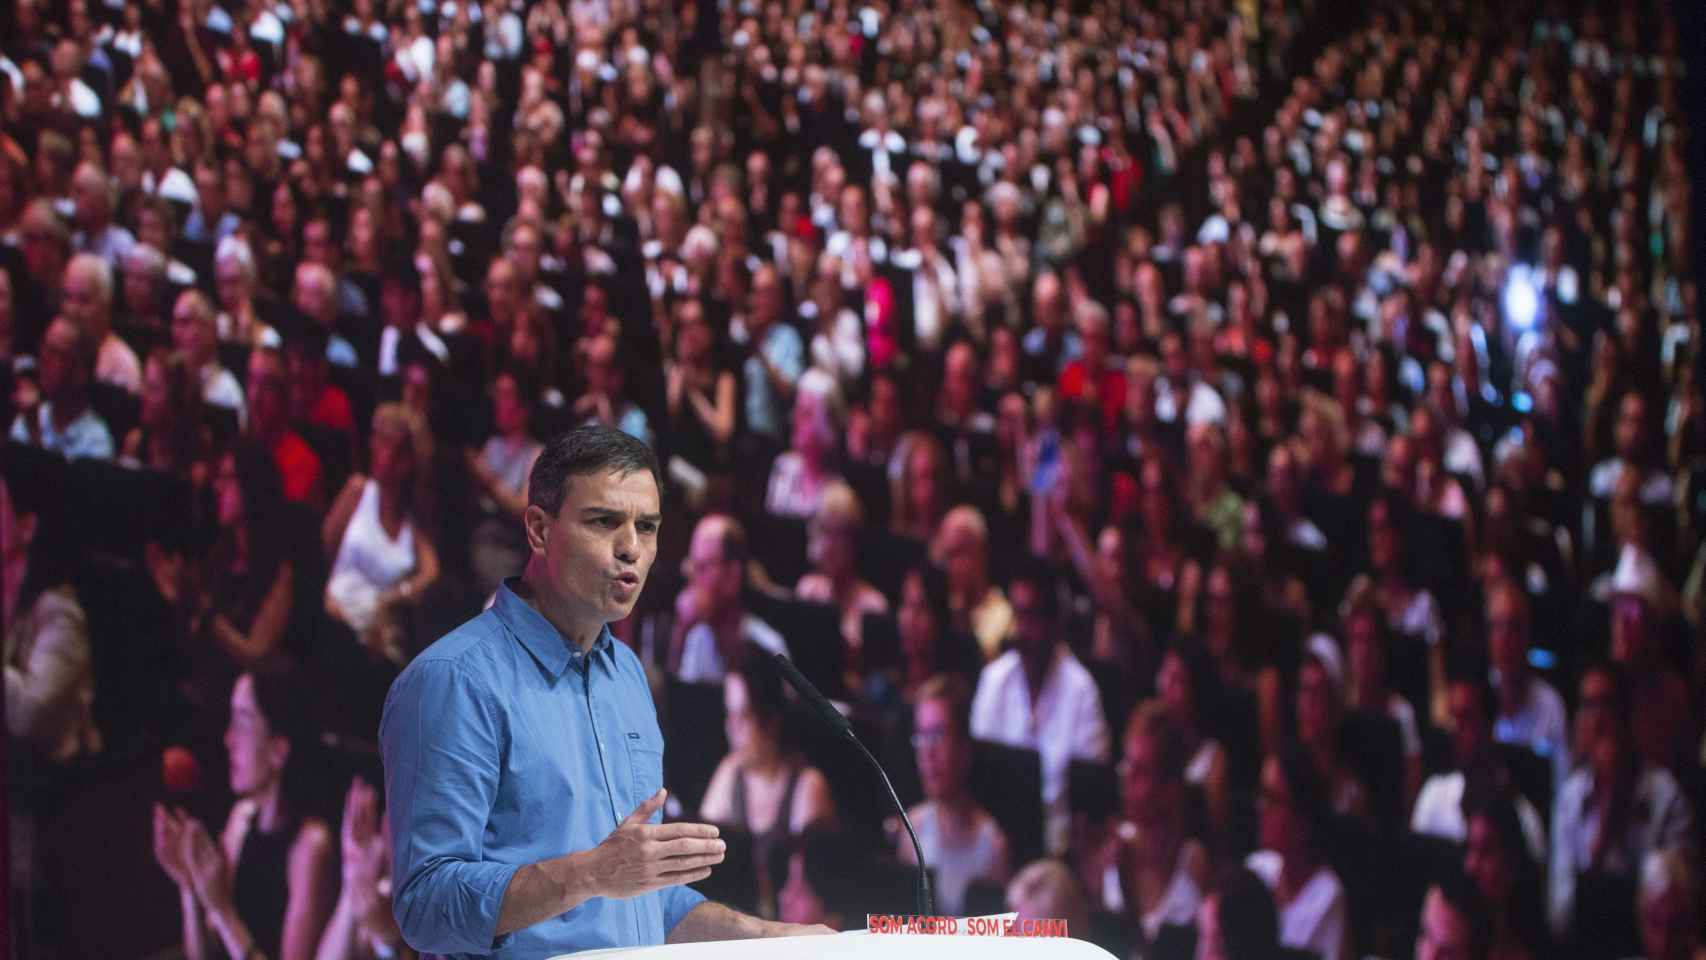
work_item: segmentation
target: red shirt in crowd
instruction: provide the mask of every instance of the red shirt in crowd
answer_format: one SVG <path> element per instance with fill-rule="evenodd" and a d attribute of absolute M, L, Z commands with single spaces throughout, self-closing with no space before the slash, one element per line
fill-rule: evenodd
<path fill-rule="evenodd" d="M 304 440 L 294 430 L 285 430 L 273 446 L 272 452 L 280 477 L 286 500 L 295 503 L 312 503 L 321 489 L 322 477 L 322 467 L 319 458 Z"/>

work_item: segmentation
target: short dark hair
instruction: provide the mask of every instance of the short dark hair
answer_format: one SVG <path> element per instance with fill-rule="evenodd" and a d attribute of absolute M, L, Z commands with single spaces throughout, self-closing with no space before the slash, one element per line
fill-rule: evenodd
<path fill-rule="evenodd" d="M 1020 583 L 1027 584 L 1037 592 L 1039 614 L 1052 621 L 1059 616 L 1058 580 L 1054 569 L 1042 560 L 1028 557 L 1018 561 L 1008 578 L 1008 595 Z"/>
<path fill-rule="evenodd" d="M 613 471 L 624 477 L 635 472 L 648 471 L 662 489 L 662 479 L 655 454 L 647 444 L 619 430 L 599 424 L 587 424 L 571 428 L 555 436 L 547 443 L 535 462 L 529 478 L 529 504 L 539 507 L 553 517 L 559 512 L 566 495 L 568 481 L 573 477 Z"/>
<path fill-rule="evenodd" d="M 1278 939 L 1278 918 L 1271 894 L 1263 881 L 1248 868 L 1237 866 L 1224 869 L 1216 880 L 1213 894 L 1219 901 L 1219 924 L 1229 957 L 1269 957 L 1275 955 Z"/>

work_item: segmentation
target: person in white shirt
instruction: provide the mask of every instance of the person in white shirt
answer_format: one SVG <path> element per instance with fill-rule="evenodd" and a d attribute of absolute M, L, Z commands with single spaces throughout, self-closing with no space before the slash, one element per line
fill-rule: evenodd
<path fill-rule="evenodd" d="M 73 242 L 77 251 L 93 254 L 115 265 L 135 243 L 135 237 L 129 230 L 112 222 L 112 217 L 116 188 L 107 173 L 92 163 L 84 162 L 76 168 L 71 181 L 72 193 L 76 208 L 76 232 Z"/>
<path fill-rule="evenodd" d="M 1615 663 L 1603 662 L 1587 666 L 1579 680 L 1577 743 L 1583 762 L 1566 780 L 1555 801 L 1548 888 L 1548 918 L 1555 936 L 1567 942 L 1573 937 L 1600 937 L 1612 931 L 1585 928 L 1577 920 L 1576 885 L 1583 872 L 1596 871 L 1635 880 L 1644 858 L 1651 852 L 1672 848 L 1694 850 L 1694 818 L 1685 795 L 1668 770 L 1644 763 L 1634 748 L 1631 721 L 1630 685 L 1626 673 Z M 1593 912 L 1600 912 L 1604 905 L 1592 904 Z"/>
<path fill-rule="evenodd" d="M 1287 947 L 1314 951 L 1322 960 L 1341 960 L 1350 954 L 1348 904 L 1342 881 L 1325 859 L 1322 842 L 1330 811 L 1327 790 L 1309 758 L 1297 746 L 1287 746 L 1268 756 L 1261 771 L 1258 804 L 1260 850 L 1249 854 L 1245 865 L 1262 879 L 1274 896 L 1279 923 L 1280 943 Z"/>
<path fill-rule="evenodd" d="M 1010 649 L 983 668 L 972 705 L 971 732 L 979 738 L 1039 751 L 1041 760 L 1046 849 L 1057 854 L 1066 849 L 1068 837 L 1067 773 L 1073 758 L 1105 763 L 1109 758 L 1109 737 L 1097 687 L 1089 673 L 1060 639 L 1057 598 L 1053 576 L 1039 564 L 1024 568 L 1010 579 L 1007 596 L 1014 615 Z"/>
<path fill-rule="evenodd" d="M 218 362 L 216 331 L 216 317 L 211 304 L 203 293 L 192 289 L 180 294 L 172 310 L 172 334 L 174 347 L 183 353 L 191 369 L 196 372 L 201 388 L 201 398 L 204 402 L 236 411 L 240 425 L 245 422 L 245 400 L 243 388 L 231 372 Z"/>
<path fill-rule="evenodd" d="M 1493 732 L 1497 742 L 1521 745 L 1552 761 L 1555 788 L 1562 785 L 1571 767 L 1565 707 L 1558 691 L 1543 679 L 1534 675 L 1528 660 L 1531 622 L 1528 599 L 1520 586 L 1506 579 L 1489 586 L 1485 607 L 1489 655 L 1499 702 Z"/>
<path fill-rule="evenodd" d="M 978 805 L 968 790 L 972 741 L 969 729 L 970 692 L 963 676 L 941 673 L 920 686 L 914 704 L 913 745 L 925 800 L 908 811 L 935 879 L 936 901 L 945 914 L 956 917 L 964 911 L 966 890 L 973 881 L 1007 882 L 1010 868 L 1008 841 L 993 817 Z M 900 836 L 895 853 L 904 864 L 914 864 L 916 855 L 908 839 Z"/>
<path fill-rule="evenodd" d="M 688 683 L 718 683 L 751 645 L 771 653 L 788 653 L 785 643 L 778 631 L 746 611 L 742 598 L 749 547 L 744 529 L 733 516 L 712 513 L 701 519 L 694 529 L 684 567 L 687 583 L 677 596 L 668 660 L 673 675 Z"/>
<path fill-rule="evenodd" d="M 1478 786 L 1509 781 L 1508 772 L 1500 769 L 1491 733 L 1491 718 L 1497 702 L 1488 683 L 1479 676 L 1455 676 L 1448 686 L 1447 697 L 1455 768 L 1429 777 L 1423 785 L 1412 812 L 1411 829 L 1417 833 L 1459 842 L 1466 840 L 1468 828 L 1463 799 Z M 1529 851 L 1538 860 L 1544 860 L 1545 836 L 1542 821 L 1530 802 L 1519 795 L 1514 801 Z"/>
<path fill-rule="evenodd" d="M 1186 743 L 1167 708 L 1158 698 L 1137 705 L 1124 730 L 1121 758 L 1116 767 L 1120 785 L 1121 820 L 1110 839 L 1111 853 L 1102 886 L 1103 905 L 1137 923 L 1146 942 L 1153 943 L 1164 926 L 1193 924 L 1208 879 L 1209 857 L 1202 844 L 1188 834 L 1185 769 L 1189 758 Z"/>
<path fill-rule="evenodd" d="M 135 395 L 141 393 L 142 369 L 137 353 L 111 329 L 112 285 L 112 269 L 107 260 L 95 255 L 83 253 L 73 256 L 64 269 L 62 314 L 78 325 L 96 348 L 95 381 L 121 387 Z"/>

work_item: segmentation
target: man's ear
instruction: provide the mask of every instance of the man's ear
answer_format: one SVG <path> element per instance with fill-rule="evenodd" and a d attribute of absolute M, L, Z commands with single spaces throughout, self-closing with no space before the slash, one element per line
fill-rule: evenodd
<path fill-rule="evenodd" d="M 531 504 L 526 507 L 523 519 L 526 536 L 530 550 L 538 554 L 544 553 L 550 527 L 553 520 L 539 505 Z"/>

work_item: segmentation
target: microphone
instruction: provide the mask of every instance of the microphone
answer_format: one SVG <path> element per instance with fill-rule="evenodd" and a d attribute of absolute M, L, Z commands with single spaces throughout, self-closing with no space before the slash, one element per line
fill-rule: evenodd
<path fill-rule="evenodd" d="M 912 823 L 883 766 L 856 736 L 850 722 L 797 668 L 785 654 L 776 653 L 771 655 L 788 683 L 838 735 L 843 736 L 853 744 L 880 776 L 905 827 L 914 849 L 918 872 L 917 891 L 917 905 L 921 916 L 934 916 L 936 911 L 925 857 Z"/>

